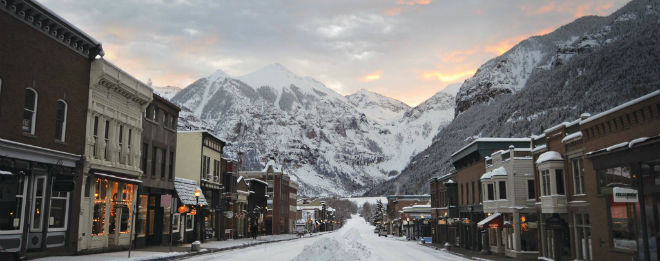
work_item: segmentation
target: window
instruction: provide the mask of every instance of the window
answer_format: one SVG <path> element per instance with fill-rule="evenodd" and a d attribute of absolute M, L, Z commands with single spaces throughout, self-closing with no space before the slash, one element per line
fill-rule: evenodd
<path fill-rule="evenodd" d="M 535 191 L 534 180 L 527 180 L 527 193 L 528 191 L 527 199 L 530 200 L 536 199 L 535 198 Z"/>
<path fill-rule="evenodd" d="M 108 151 L 110 146 L 109 145 L 109 139 L 110 121 L 108 120 L 106 120 L 105 125 L 105 129 L 104 138 L 105 142 L 104 153 L 104 158 L 105 160 L 109 160 L 109 156 Z"/>
<path fill-rule="evenodd" d="M 194 216 L 189 213 L 187 213 L 186 216 L 186 228 L 185 226 L 186 231 L 192 231 L 194 228 Z"/>
<path fill-rule="evenodd" d="M 463 196 L 463 184 L 461 184 L 460 195 L 461 193 L 460 200 L 461 205 L 462 205 L 464 201 Z"/>
<path fill-rule="evenodd" d="M 470 197 L 469 194 L 470 189 L 469 188 L 469 183 L 465 183 L 465 194 L 466 200 L 465 198 L 465 203 L 468 204 L 470 203 L 469 198 Z"/>
<path fill-rule="evenodd" d="M 472 182 L 472 187 L 471 185 L 472 191 L 472 202 L 475 203 L 476 203 L 475 194 L 475 184 L 476 183 Z"/>
<path fill-rule="evenodd" d="M 540 172 L 542 184 L 541 188 L 542 196 L 546 196 L 550 195 L 550 181 L 549 170 L 544 170 Z"/>
<path fill-rule="evenodd" d="M 158 149 L 154 146 L 152 146 L 152 162 L 151 176 L 154 177 L 156 173 L 157 159 L 157 153 Z"/>
<path fill-rule="evenodd" d="M 158 107 L 152 105 L 153 112 L 151 116 L 152 116 L 151 119 L 152 120 L 157 122 L 159 109 L 158 108 Z"/>
<path fill-rule="evenodd" d="M 137 215 L 136 226 L 136 231 L 137 237 L 143 237 L 146 235 L 147 213 L 147 208 L 148 196 L 146 195 L 140 195 L 139 198 L 139 206 Z"/>
<path fill-rule="evenodd" d="M 488 184 L 487 185 L 487 191 L 488 195 L 487 196 L 487 200 L 491 200 L 490 201 L 494 200 L 494 184 L 490 183 Z"/>
<path fill-rule="evenodd" d="M 23 217 L 25 202 L 26 184 L 24 175 L 0 175 L 0 184 L 3 184 L 2 189 L 2 193 L 0 193 L 0 203 L 4 211 L 0 211 L 0 231 L 4 232 L 15 231 L 15 232 L 22 231 L 24 219 Z"/>
<path fill-rule="evenodd" d="M 95 191 L 94 198 L 94 207 L 92 229 L 92 236 L 103 235 L 105 232 L 106 205 L 107 201 L 107 197 L 108 181 L 105 179 L 96 179 Z"/>
<path fill-rule="evenodd" d="M 482 202 L 482 186 L 478 184 L 477 187 L 478 185 L 479 191 L 478 193 L 479 197 L 479 202 Z"/>
<path fill-rule="evenodd" d="M 177 129 L 177 121 L 176 123 L 177 119 L 173 116 L 171 116 L 171 122 L 170 120 L 171 128 L 175 130 Z"/>
<path fill-rule="evenodd" d="M 576 243 L 576 259 L 580 260 L 591 261 L 592 257 L 591 253 L 592 253 L 591 245 L 590 224 L 589 214 L 576 213 L 578 214 L 574 214 L 574 227 Z"/>
<path fill-rule="evenodd" d="M 506 182 L 504 181 L 499 181 L 499 198 L 500 200 L 505 199 L 507 199 Z"/>
<path fill-rule="evenodd" d="M 145 118 L 149 119 L 153 118 L 152 117 L 153 112 L 152 107 L 154 105 L 150 104 L 149 104 L 146 109 L 144 114 Z"/>
<path fill-rule="evenodd" d="M 132 165 L 130 153 L 131 152 L 132 138 L 132 130 L 130 127 L 128 130 L 128 149 L 129 155 L 126 157 L 128 158 L 127 163 L 128 165 Z"/>
<path fill-rule="evenodd" d="M 94 142 L 93 147 L 93 151 L 92 153 L 94 158 L 98 158 L 97 155 L 98 134 L 98 124 L 99 120 L 98 116 L 95 116 L 94 119 L 93 134 Z"/>
<path fill-rule="evenodd" d="M 169 207 L 164 207 L 163 210 L 163 221 L 161 231 L 162 229 L 162 234 L 170 234 L 170 216 L 171 208 Z"/>
<path fill-rule="evenodd" d="M 147 168 L 148 150 L 148 144 L 144 143 L 143 145 L 142 152 L 142 158 L 141 167 L 144 174 L 148 173 L 147 172 Z"/>
<path fill-rule="evenodd" d="M 50 208 L 49 216 L 50 214 L 49 225 L 49 231 L 56 231 L 56 229 L 60 229 L 62 231 L 66 230 L 66 227 L 68 215 L 69 192 L 55 191 L 54 188 L 54 184 L 52 187 L 51 199 Z M 53 181 L 55 180 L 53 177 Z"/>
<path fill-rule="evenodd" d="M 609 195 L 610 211 L 609 211 L 611 226 L 611 232 L 613 247 L 618 249 L 633 250 L 637 250 L 635 235 L 635 208 L 634 204 L 628 203 L 614 202 L 612 195 Z"/>
<path fill-rule="evenodd" d="M 64 101 L 60 100 L 57 101 L 56 118 L 56 122 L 55 139 L 60 141 L 64 141 L 65 139 L 66 125 L 67 105 Z"/>
<path fill-rule="evenodd" d="M 119 150 L 118 154 L 119 158 L 119 162 L 123 164 L 125 163 L 124 159 L 122 158 L 123 142 L 123 125 L 120 125 L 119 128 L 118 142 L 119 146 Z"/>
<path fill-rule="evenodd" d="M 168 122 L 167 121 L 169 120 L 169 116 L 168 112 L 164 111 L 163 112 L 163 119 L 162 117 L 163 126 L 169 126 Z"/>
<path fill-rule="evenodd" d="M 180 222 L 180 218 L 181 214 L 179 213 L 175 213 L 174 215 L 173 213 L 172 231 L 175 232 L 180 232 L 179 227 Z"/>
<path fill-rule="evenodd" d="M 631 172 L 630 167 L 626 166 L 622 167 L 617 167 L 598 171 L 599 183 L 599 187 L 602 189 L 610 189 L 614 187 L 631 187 Z"/>
<path fill-rule="evenodd" d="M 32 207 L 33 208 L 32 213 L 32 220 L 31 225 L 32 223 L 31 231 L 36 232 L 41 231 L 42 227 L 44 206 L 44 198 L 46 190 L 46 177 L 41 177 L 35 178 L 34 191 L 33 197 L 34 201 Z"/>
<path fill-rule="evenodd" d="M 166 159 L 167 155 L 165 150 L 161 150 L 161 178 L 165 178 L 166 176 L 166 169 L 167 171 L 166 164 Z"/>
<path fill-rule="evenodd" d="M 36 91 L 31 88 L 27 88 L 25 95 L 24 114 L 22 128 L 23 132 L 31 134 L 35 134 L 35 124 L 36 120 L 37 108 L 38 95 Z"/>
<path fill-rule="evenodd" d="M 586 194 L 585 189 L 584 178 L 584 174 L 583 159 L 581 158 L 576 158 L 571 160 L 574 180 L 574 185 L 573 183 L 574 190 L 574 194 Z"/>
<path fill-rule="evenodd" d="M 565 195 L 565 190 L 564 177 L 563 170 L 559 169 L 557 169 L 555 170 L 556 180 L 555 178 L 556 186 L 556 190 L 558 195 Z"/>
<path fill-rule="evenodd" d="M 220 167 L 221 165 L 220 166 L 220 161 L 216 160 L 214 160 L 214 172 L 213 170 L 214 177 L 218 177 L 219 180 Z"/>
<path fill-rule="evenodd" d="M 169 179 L 172 180 L 174 175 L 174 171 L 173 164 L 175 160 L 174 156 L 174 152 L 170 152 L 169 170 Z"/>
<path fill-rule="evenodd" d="M 130 184 L 122 184 L 121 188 L 121 202 L 124 204 L 122 208 L 120 223 L 120 233 L 123 234 L 129 233 L 129 225 L 131 222 L 131 213 L 133 198 L 133 194 L 134 185 Z"/>

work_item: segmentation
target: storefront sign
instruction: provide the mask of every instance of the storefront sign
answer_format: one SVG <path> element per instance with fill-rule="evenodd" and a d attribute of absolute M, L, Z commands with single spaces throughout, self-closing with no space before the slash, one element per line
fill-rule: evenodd
<path fill-rule="evenodd" d="M 170 195 L 161 195 L 161 207 L 171 207 L 172 201 L 172 196 Z"/>
<path fill-rule="evenodd" d="M 638 202 L 638 191 L 635 189 L 616 187 L 613 188 L 614 198 L 614 202 L 634 203 Z"/>
<path fill-rule="evenodd" d="M 74 190 L 75 186 L 75 181 L 71 180 L 55 180 L 53 184 L 53 190 L 55 191 L 70 192 Z"/>
<path fill-rule="evenodd" d="M 567 227 L 567 223 L 557 215 L 555 213 L 555 215 L 546 220 L 546 230 L 565 230 Z"/>

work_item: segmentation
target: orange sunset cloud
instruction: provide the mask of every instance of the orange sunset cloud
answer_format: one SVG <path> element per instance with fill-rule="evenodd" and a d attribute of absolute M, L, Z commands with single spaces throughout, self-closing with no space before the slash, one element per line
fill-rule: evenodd
<path fill-rule="evenodd" d="M 400 14 L 402 10 L 400 9 L 402 8 L 395 7 L 391 9 L 390 9 L 385 12 L 386 15 L 392 16 Z"/>
<path fill-rule="evenodd" d="M 424 77 L 428 79 L 437 77 L 440 81 L 445 82 L 450 82 L 455 81 L 461 78 L 472 75 L 476 72 L 474 71 L 465 71 L 467 72 L 463 72 L 449 75 L 444 74 L 440 72 L 434 72 L 426 73 L 425 72 Z"/>
<path fill-rule="evenodd" d="M 416 5 L 414 4 L 426 5 L 433 1 L 431 0 L 398 0 L 397 4 L 402 5 L 406 4 L 409 5 Z"/>
<path fill-rule="evenodd" d="M 514 46 L 524 40 L 532 36 L 544 35 L 552 32 L 554 29 L 544 29 L 530 35 L 524 35 L 512 37 L 492 45 L 487 45 L 483 47 L 484 51 L 493 53 L 497 55 L 501 55 L 512 48 Z"/>
<path fill-rule="evenodd" d="M 383 72 L 381 71 L 380 71 L 366 75 L 359 79 L 360 82 L 367 82 L 380 79 Z"/>
<path fill-rule="evenodd" d="M 552 12 L 557 12 L 572 13 L 574 17 L 578 18 L 583 16 L 590 15 L 605 15 L 611 12 L 615 4 L 611 1 L 607 2 L 599 1 L 599 3 L 587 3 L 578 5 L 573 2 L 558 4 L 554 1 L 553 1 L 537 9 L 532 9 L 522 5 L 521 9 L 527 11 L 527 16 L 540 15 Z"/>

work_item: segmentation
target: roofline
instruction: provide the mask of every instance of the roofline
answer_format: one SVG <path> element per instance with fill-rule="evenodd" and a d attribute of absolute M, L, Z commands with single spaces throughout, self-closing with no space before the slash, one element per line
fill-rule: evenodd
<path fill-rule="evenodd" d="M 610 114 L 626 108 L 659 95 L 660 95 L 660 90 L 657 90 L 633 100 L 624 103 L 611 109 L 605 111 L 592 116 L 580 122 L 580 125 L 582 125 L 603 117 Z"/>
<path fill-rule="evenodd" d="M 531 138 L 478 138 L 460 149 L 452 154 L 451 157 L 452 157 L 460 153 L 478 142 L 527 142 L 531 142 Z M 498 140 L 489 140 L 491 139 L 500 139 Z"/>
<path fill-rule="evenodd" d="M 171 102 L 163 97 L 159 95 L 154 91 L 153 94 L 154 100 L 158 100 L 163 103 L 164 103 L 169 106 L 175 109 L 177 112 L 181 111 L 181 108 L 175 104 Z M 153 87 L 152 88 L 153 90 Z"/>

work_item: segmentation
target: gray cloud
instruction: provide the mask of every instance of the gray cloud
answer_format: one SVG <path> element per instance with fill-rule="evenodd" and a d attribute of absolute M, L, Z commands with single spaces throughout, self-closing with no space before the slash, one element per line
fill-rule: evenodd
<path fill-rule="evenodd" d="M 397 0 L 355 1 L 351 0 L 281 1 L 251 1 L 155 0 L 79 1 L 41 0 L 39 1 L 104 43 L 108 58 L 140 79 L 152 79 L 156 86 L 173 85 L 183 88 L 193 81 L 221 69 L 234 76 L 240 76 L 277 61 L 300 75 L 314 77 L 343 94 L 351 93 L 361 88 L 369 89 L 411 104 L 417 104 L 452 82 L 462 81 L 467 75 L 446 83 L 423 75 L 435 72 L 444 75 L 453 75 L 476 70 L 481 64 L 497 55 L 496 50 L 515 44 L 521 39 L 537 33 L 546 33 L 585 14 L 607 15 L 625 4 L 625 0 L 498 1 L 476 0 L 452 1 L 448 0 L 432 1 L 428 4 L 399 4 Z M 360 81 L 365 75 L 380 73 L 380 80 Z M 402 1 L 408 3 L 425 1 Z"/>

